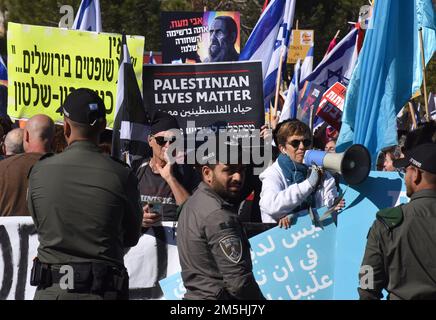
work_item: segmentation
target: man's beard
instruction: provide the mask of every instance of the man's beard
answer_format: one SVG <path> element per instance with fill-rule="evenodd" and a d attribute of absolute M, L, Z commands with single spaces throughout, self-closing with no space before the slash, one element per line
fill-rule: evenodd
<path fill-rule="evenodd" d="M 223 199 L 228 202 L 234 204 L 238 204 L 240 201 L 240 197 L 239 197 L 241 189 L 240 187 L 239 192 L 233 192 L 229 190 L 222 184 L 217 180 L 215 178 L 212 182 L 212 187 L 215 192 Z"/>
<path fill-rule="evenodd" d="M 216 40 L 213 40 L 209 49 L 209 54 L 211 58 L 210 62 L 219 61 L 226 61 L 226 57 L 228 56 L 229 48 L 228 43 L 225 41 L 220 42 Z M 215 50 L 211 50 L 212 45 L 215 45 L 217 48 Z"/>

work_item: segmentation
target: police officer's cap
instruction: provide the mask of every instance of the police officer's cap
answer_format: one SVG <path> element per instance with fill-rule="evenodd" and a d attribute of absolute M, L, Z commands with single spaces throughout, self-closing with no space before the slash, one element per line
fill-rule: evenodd
<path fill-rule="evenodd" d="M 426 143 L 417 146 L 408 152 L 406 153 L 405 157 L 393 161 L 394 167 L 399 168 L 404 168 L 410 165 L 412 165 L 418 168 L 433 174 L 436 174 L 436 144 L 432 143 Z"/>
<path fill-rule="evenodd" d="M 106 115 L 104 103 L 100 96 L 94 91 L 90 89 L 86 88 L 81 88 L 74 91 L 65 99 L 64 104 L 57 110 L 64 114 L 67 118 L 75 122 L 92 126 L 96 123 L 98 119 L 104 119 Z"/>

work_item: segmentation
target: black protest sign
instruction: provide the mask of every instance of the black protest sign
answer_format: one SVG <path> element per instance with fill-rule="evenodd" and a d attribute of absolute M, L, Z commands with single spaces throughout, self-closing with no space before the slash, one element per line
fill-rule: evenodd
<path fill-rule="evenodd" d="M 197 53 L 198 47 L 198 43 L 201 39 L 203 32 L 207 31 L 207 27 L 203 27 L 203 12 L 161 12 L 161 19 L 162 57 L 163 63 L 171 63 L 174 61 L 180 61 L 180 63 L 184 63 L 190 60 L 193 62 L 200 62 L 200 59 Z"/>
<path fill-rule="evenodd" d="M 206 127 L 212 127 L 239 130 L 246 130 L 259 129 L 264 122 L 262 67 L 260 62 L 230 62 L 224 63 L 169 65 L 144 65 L 143 73 L 144 97 L 144 103 L 150 115 L 155 111 L 164 111 L 176 117 L 181 128 L 186 129 L 189 121 L 195 121 L 195 130 Z M 192 123 L 188 127 L 193 128 Z"/>

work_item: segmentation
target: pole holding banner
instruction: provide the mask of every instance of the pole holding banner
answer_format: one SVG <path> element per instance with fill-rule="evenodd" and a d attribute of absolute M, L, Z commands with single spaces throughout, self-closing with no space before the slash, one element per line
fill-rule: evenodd
<path fill-rule="evenodd" d="M 285 50 L 283 46 L 280 54 L 279 63 L 276 81 L 276 87 L 275 98 L 274 107 L 272 111 L 273 115 L 271 116 L 276 117 L 277 115 L 277 111 L 279 98 L 280 82 L 281 72 L 282 70 L 283 58 Z M 271 120 L 270 118 L 270 122 L 271 124 Z"/>
<path fill-rule="evenodd" d="M 424 99 L 426 114 L 426 121 L 429 122 L 430 122 L 430 116 L 428 104 L 427 95 L 426 83 L 425 62 L 424 49 L 423 45 L 423 41 L 422 28 L 420 28 L 419 31 L 420 46 L 421 52 L 422 67 L 423 77 L 424 95 Z"/>
<path fill-rule="evenodd" d="M 411 101 L 409 99 L 408 103 L 409 107 L 409 111 L 411 115 L 413 126 L 416 130 L 417 126 L 417 123 L 415 113 L 415 111 Z"/>

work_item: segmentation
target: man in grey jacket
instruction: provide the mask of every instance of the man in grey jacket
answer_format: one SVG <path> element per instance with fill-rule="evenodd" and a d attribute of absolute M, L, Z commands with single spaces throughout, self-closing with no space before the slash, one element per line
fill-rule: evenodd
<path fill-rule="evenodd" d="M 360 280 L 359 294 L 361 299 L 379 299 L 383 297 L 382 290 L 385 289 L 388 293 L 388 299 L 396 300 L 401 299 L 436 299 L 436 160 L 436 144 L 427 143 L 418 146 L 406 153 L 406 157 L 394 161 L 394 166 L 405 171 L 405 182 L 407 190 L 407 196 L 411 198 L 408 204 L 382 210 L 377 213 L 377 217 L 368 234 L 366 248 L 359 276 Z"/>
<path fill-rule="evenodd" d="M 199 167 L 202 177 L 202 181 L 197 189 L 184 205 L 179 218 L 177 241 L 184 285 L 187 290 L 184 299 L 228 300 L 233 299 L 265 299 L 261 292 L 252 272 L 252 263 L 250 255 L 250 246 L 244 229 L 238 218 L 237 211 L 245 175 L 245 168 L 241 161 L 241 156 L 236 162 L 228 161 L 228 155 L 242 154 L 241 149 L 236 146 L 221 144 L 218 148 L 225 148 L 227 153 L 212 151 L 200 162 Z"/>

